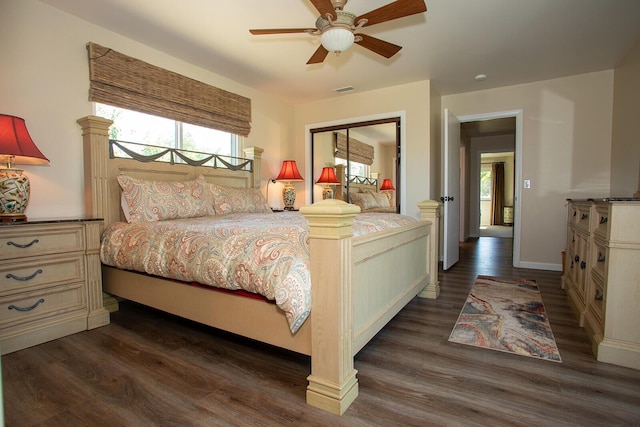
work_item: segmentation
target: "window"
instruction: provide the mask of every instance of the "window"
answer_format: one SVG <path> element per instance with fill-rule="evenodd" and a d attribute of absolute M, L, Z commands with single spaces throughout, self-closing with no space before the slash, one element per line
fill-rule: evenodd
<path fill-rule="evenodd" d="M 349 176 L 352 177 L 356 176 L 364 178 L 365 177 L 369 177 L 370 166 L 362 163 L 358 163 L 350 160 L 349 165 Z M 335 164 L 347 165 L 347 161 L 344 159 L 336 157 L 335 160 Z"/>
<path fill-rule="evenodd" d="M 180 149 L 224 156 L 238 157 L 239 149 L 239 136 L 227 132 L 180 122 L 173 120 L 95 102 L 96 114 L 114 121 L 110 129 L 110 139 L 126 142 L 131 142 L 149 145 Z"/>
<path fill-rule="evenodd" d="M 491 200 L 492 190 L 492 172 L 491 165 L 482 165 L 481 169 L 480 178 L 480 200 Z"/>

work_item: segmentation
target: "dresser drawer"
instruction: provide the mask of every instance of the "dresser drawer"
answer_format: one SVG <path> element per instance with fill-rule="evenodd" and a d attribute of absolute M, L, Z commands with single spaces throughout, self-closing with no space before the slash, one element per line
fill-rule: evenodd
<path fill-rule="evenodd" d="M 39 291 L 27 292 L 0 298 L 0 328 L 10 327 L 12 324 L 29 322 L 78 310 L 86 309 L 86 299 L 84 289 L 84 283 L 78 283 L 47 288 Z"/>
<path fill-rule="evenodd" d="M 4 262 L 0 264 L 0 295 L 5 295 L 17 292 L 22 292 L 53 285 L 80 281 L 84 281 L 85 275 L 84 256 L 81 254 L 62 254 L 53 256 L 28 258 L 27 260 L 21 260 L 10 262 Z"/>
<path fill-rule="evenodd" d="M 593 257 L 591 265 L 592 265 L 592 270 L 597 271 L 601 277 L 606 277 L 608 273 L 607 270 L 607 260 L 609 255 L 609 251 L 604 241 L 602 241 L 596 238 L 593 243 L 592 256 Z"/>
<path fill-rule="evenodd" d="M 606 240 L 609 238 L 609 221 L 610 211 L 608 205 L 597 205 L 596 208 L 595 234 Z"/>
<path fill-rule="evenodd" d="M 80 251 L 84 250 L 84 227 L 81 225 L 71 224 L 54 227 L 30 226 L 17 226 L 0 230 L 0 260 L 14 259 L 40 255 Z"/>
<path fill-rule="evenodd" d="M 605 309 L 606 303 L 606 286 L 604 277 L 597 273 L 593 273 L 590 292 L 588 299 L 589 310 L 593 313 L 594 320 L 595 319 L 599 326 L 599 333 L 604 330 Z"/>
<path fill-rule="evenodd" d="M 572 221 L 575 227 L 578 229 L 588 232 L 590 231 L 591 209 L 591 205 L 575 205 L 573 208 L 573 216 Z"/>

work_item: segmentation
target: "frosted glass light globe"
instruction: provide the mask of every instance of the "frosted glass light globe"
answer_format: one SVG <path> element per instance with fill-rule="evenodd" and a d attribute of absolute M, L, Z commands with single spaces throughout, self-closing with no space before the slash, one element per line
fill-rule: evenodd
<path fill-rule="evenodd" d="M 321 34 L 321 43 L 326 50 L 330 52 L 343 52 L 350 48 L 354 42 L 355 37 L 352 31 L 342 28 L 332 28 Z"/>

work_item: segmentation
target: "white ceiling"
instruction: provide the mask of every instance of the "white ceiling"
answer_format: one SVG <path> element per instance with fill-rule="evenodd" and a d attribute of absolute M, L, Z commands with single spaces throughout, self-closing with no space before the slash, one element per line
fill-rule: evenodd
<path fill-rule="evenodd" d="M 338 57 L 330 52 L 323 64 L 305 65 L 319 44 L 319 38 L 304 34 L 254 36 L 249 33 L 249 28 L 291 28 L 314 27 L 317 12 L 308 0 L 39 0 L 48 4 L 171 55 L 292 103 L 300 103 L 339 96 L 334 89 L 352 85 L 357 92 L 430 79 L 435 90 L 442 95 L 472 91 L 614 68 L 640 38 L 640 0 L 426 0 L 428 12 L 364 28 L 362 32 L 404 47 L 396 56 L 386 59 L 356 45 Z M 387 4 L 392 0 L 350 0 L 345 9 L 358 15 Z M 474 76 L 480 73 L 489 75 L 484 82 L 475 82 Z"/>

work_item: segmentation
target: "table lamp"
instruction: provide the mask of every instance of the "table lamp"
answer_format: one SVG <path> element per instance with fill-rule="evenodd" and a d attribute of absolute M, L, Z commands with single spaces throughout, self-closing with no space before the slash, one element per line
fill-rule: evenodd
<path fill-rule="evenodd" d="M 23 170 L 14 168 L 14 164 L 46 164 L 50 161 L 41 153 L 29 135 L 24 119 L 10 115 L 0 114 L 0 161 L 6 164 L 6 168 L 0 168 L 0 221 L 4 222 L 21 221 L 26 221 L 27 217 L 24 213 L 28 204 L 30 193 L 30 183 L 27 176 L 23 174 Z"/>
<path fill-rule="evenodd" d="M 340 182 L 337 178 L 333 167 L 324 167 L 319 178 L 316 182 L 316 184 L 325 184 L 322 192 L 323 199 L 334 199 L 334 191 L 331 186 L 340 184 Z"/>
<path fill-rule="evenodd" d="M 395 189 L 390 179 L 384 179 L 380 188 L 380 192 L 384 192 L 389 200 L 389 203 L 391 203 L 391 192 L 395 190 Z"/>
<path fill-rule="evenodd" d="M 281 169 L 276 181 L 285 181 L 283 189 L 283 194 L 284 210 L 293 210 L 296 196 L 296 192 L 294 187 L 291 183 L 291 181 L 303 181 L 303 177 L 299 173 L 295 160 L 284 160 Z"/>

